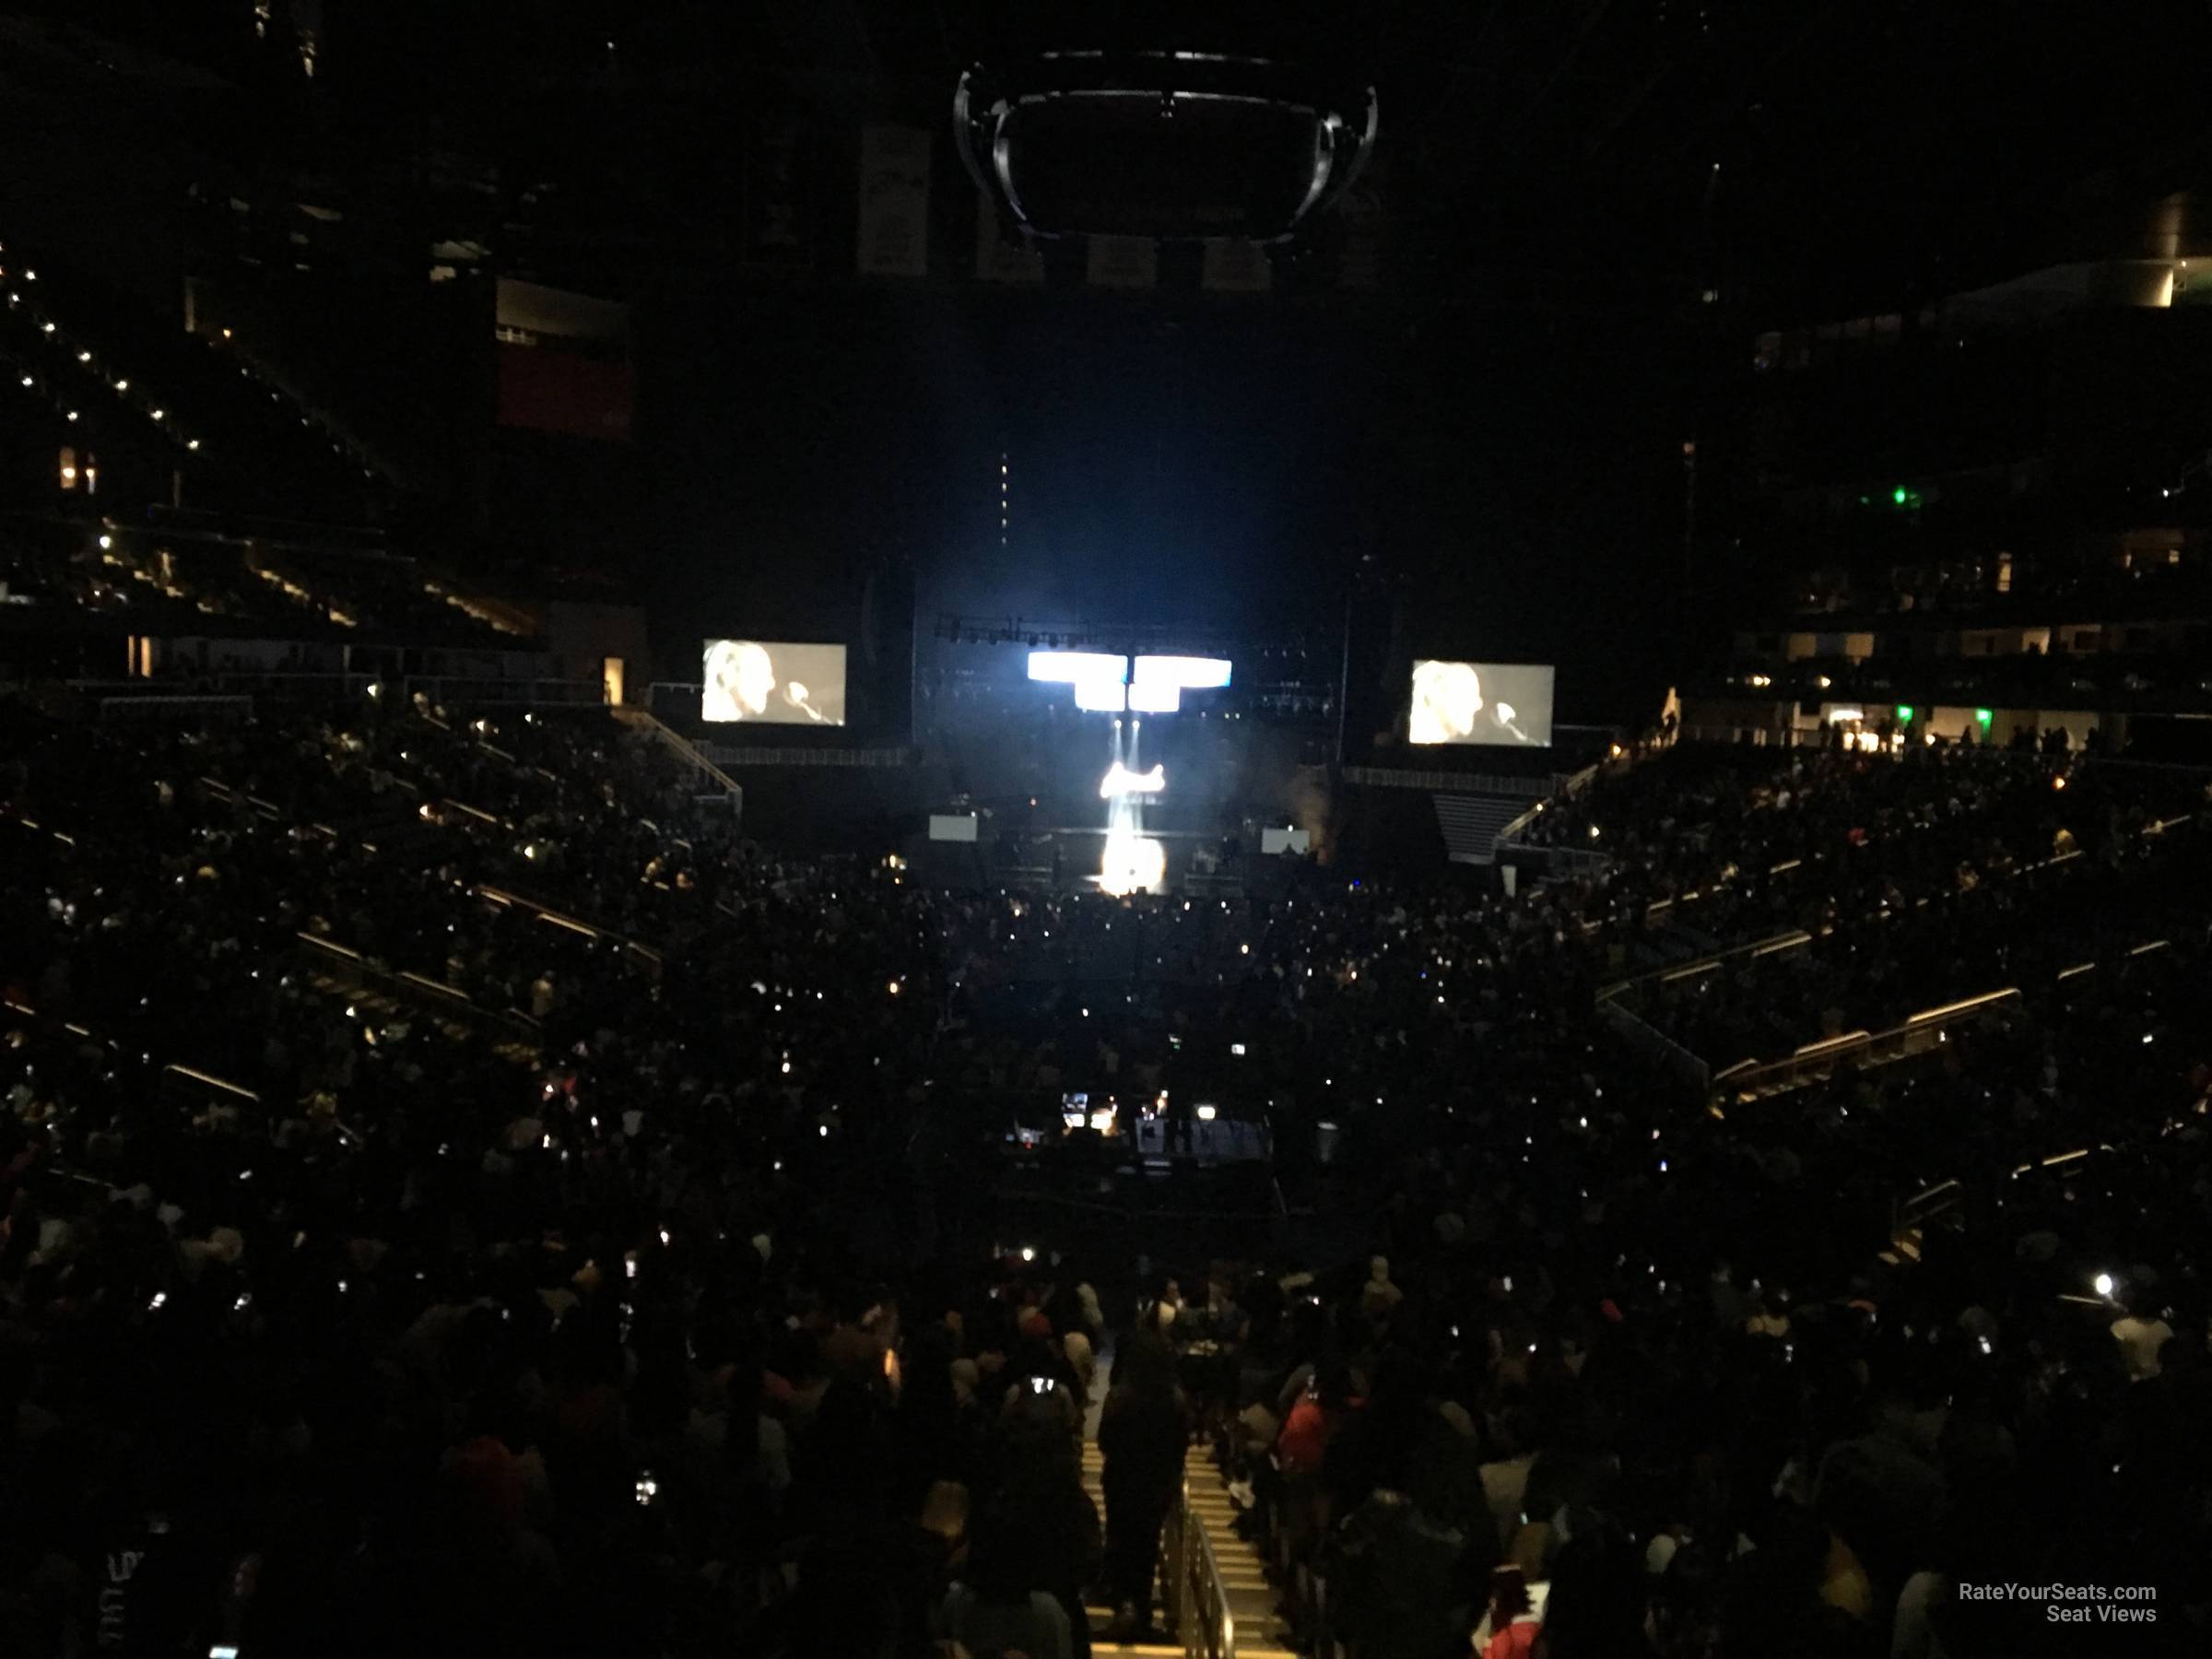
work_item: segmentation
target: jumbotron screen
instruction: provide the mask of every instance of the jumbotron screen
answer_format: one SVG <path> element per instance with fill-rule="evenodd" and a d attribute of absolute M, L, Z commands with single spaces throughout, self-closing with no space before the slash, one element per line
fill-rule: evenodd
<path fill-rule="evenodd" d="M 732 639 L 708 640 L 703 652 L 701 716 L 703 722 L 844 725 L 846 696 L 846 647 L 841 644 L 802 643 Z"/>
<path fill-rule="evenodd" d="M 1547 665 L 1489 664 L 1419 659 L 1413 666 L 1407 736 L 1413 745 L 1488 745 L 1548 747 L 1552 739 L 1554 667 Z"/>

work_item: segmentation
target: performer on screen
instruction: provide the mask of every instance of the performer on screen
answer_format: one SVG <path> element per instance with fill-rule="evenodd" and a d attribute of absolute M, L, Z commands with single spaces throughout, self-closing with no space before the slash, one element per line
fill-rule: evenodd
<path fill-rule="evenodd" d="M 708 722 L 733 722 L 765 718 L 772 699 L 816 723 L 829 723 L 830 717 L 813 702 L 809 686 L 795 679 L 780 686 L 770 648 L 753 641 L 715 641 L 705 659 L 701 717 Z"/>
<path fill-rule="evenodd" d="M 1472 664 L 1425 660 L 1415 667 L 1408 726 L 1408 741 L 1417 746 L 1482 741 L 1473 736 L 1485 706 L 1478 672 Z M 1515 706 L 1500 701 L 1489 706 L 1490 724 L 1516 743 L 1532 744 L 1535 741 L 1520 724 Z"/>
<path fill-rule="evenodd" d="M 1428 661 L 1417 665 L 1414 673 L 1407 737 L 1413 745 L 1433 745 L 1467 741 L 1475 728 L 1476 719 L 1484 707 L 1479 678 L 1474 666 L 1465 663 Z"/>
<path fill-rule="evenodd" d="M 762 717 L 777 688 L 774 665 L 767 647 L 750 641 L 717 640 L 708 651 L 705 665 L 701 717 L 708 722 L 732 722 Z"/>

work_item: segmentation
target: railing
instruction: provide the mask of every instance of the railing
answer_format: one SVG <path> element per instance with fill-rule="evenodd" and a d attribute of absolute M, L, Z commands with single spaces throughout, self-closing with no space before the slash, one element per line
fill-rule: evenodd
<path fill-rule="evenodd" d="M 235 1126 L 241 1112 L 264 1111 L 258 1092 L 187 1063 L 172 1061 L 162 1064 L 155 1078 L 157 1097 L 182 1107 L 195 1124 L 206 1126 Z M 41 1021 L 37 1008 L 12 998 L 0 998 L 0 1013 L 35 1029 Z M 46 1024 L 58 1024 L 62 1031 L 92 1045 L 101 1041 L 89 1028 L 65 1018 L 50 1018 Z"/>
<path fill-rule="evenodd" d="M 1493 844 L 1493 857 L 1501 853 L 1512 853 L 1514 862 L 1524 866 L 1541 866 L 1542 873 L 1548 876 L 1602 874 L 1612 863 L 1611 855 L 1590 849 L 1556 846 L 1527 842 L 1508 842 L 1501 840 Z"/>
<path fill-rule="evenodd" d="M 1406 788 L 1446 793 L 1476 793 L 1526 797 L 1549 795 L 1566 782 L 1557 775 L 1531 775 L 1514 776 L 1461 771 L 1353 766 L 1343 769 L 1344 782 L 1367 786 Z"/>
<path fill-rule="evenodd" d="M 388 551 L 386 532 L 382 527 L 341 524 L 270 516 L 231 513 L 205 509 L 186 509 L 156 502 L 147 508 L 147 524 L 173 536 L 194 533 L 232 540 L 250 539 L 280 547 L 339 554 L 382 562 L 413 564 L 412 557 Z"/>
<path fill-rule="evenodd" d="M 1646 972 L 1602 987 L 1597 994 L 1600 1003 L 1612 1001 L 1653 982 L 1665 984 L 1700 977 L 1740 957 L 1756 959 L 1803 948 L 1812 944 L 1813 935 L 1802 929 L 1792 929 L 1781 934 L 1735 946 L 1687 961 Z M 1658 913 L 1673 900 L 1663 900 L 1649 907 L 1649 913 Z"/>
<path fill-rule="evenodd" d="M 1924 1011 L 1899 1025 L 1879 1032 L 1855 1031 L 1804 1046 L 1787 1058 L 1763 1065 L 1747 1061 L 1716 1075 L 1712 1081 L 1722 1097 L 1738 1101 L 1750 1101 L 1792 1091 L 1833 1075 L 1841 1065 L 1866 1066 L 1888 1064 L 1928 1053 L 1947 1042 L 1950 1028 L 1977 1020 L 2003 1006 L 2018 1007 L 2022 998 L 2017 987 L 2007 987 Z"/>
<path fill-rule="evenodd" d="M 298 935 L 306 961 L 348 989 L 373 992 L 428 1012 L 495 1030 L 535 1050 L 543 1037 L 536 1023 L 517 1011 L 491 1009 L 479 1004 L 459 989 L 415 972 L 394 972 L 370 964 L 358 952 L 335 942 L 302 933 Z"/>
<path fill-rule="evenodd" d="M 1700 1100 L 1709 1100 L 1713 1080 L 1709 1064 L 1638 1016 L 1618 1000 L 1602 999 L 1598 1006 L 1599 1017 L 1638 1058 L 1654 1070 L 1673 1077 L 1685 1089 Z"/>
<path fill-rule="evenodd" d="M 771 766 L 832 768 L 905 768 L 912 763 L 916 752 L 910 748 L 833 748 L 764 747 L 737 747 L 709 744 L 696 745 L 702 756 L 718 766 Z"/>
<path fill-rule="evenodd" d="M 1919 1261 L 1928 1224 L 1957 1208 L 1964 1199 L 1964 1190 L 1956 1179 L 1941 1181 L 1893 1202 L 1890 1235 L 1892 1249 L 1911 1260 Z"/>
<path fill-rule="evenodd" d="M 476 896 L 504 907 L 517 907 L 535 915 L 539 920 L 595 941 L 612 945 L 649 964 L 656 980 L 660 975 L 665 961 L 662 950 L 603 924 L 565 911 L 524 892 L 480 883 L 471 889 Z"/>
<path fill-rule="evenodd" d="M 1187 1482 L 1169 1515 L 1161 1559 L 1164 1602 L 1186 1659 L 1234 1659 L 1237 1637 L 1225 1587 L 1205 1523 L 1190 1506 Z"/>
<path fill-rule="evenodd" d="M 1506 824 L 1494 838 L 1493 848 L 1518 842 L 1545 809 L 1545 801 L 1539 800 Z"/>
<path fill-rule="evenodd" d="M 361 672 L 278 670 L 223 670 L 211 676 L 216 686 L 224 690 L 260 691 L 294 696 L 322 693 L 343 696 L 365 693 L 367 687 L 380 677 Z"/>
<path fill-rule="evenodd" d="M 253 699 L 241 695 L 184 694 L 177 695 L 142 695 L 101 696 L 98 700 L 98 713 L 102 716 L 159 717 L 182 714 L 244 719 L 253 713 Z"/>
<path fill-rule="evenodd" d="M 700 748 L 646 709 L 619 705 L 613 710 L 616 718 L 635 730 L 645 732 L 661 742 L 671 753 L 693 770 L 696 775 L 720 792 L 743 795 L 740 784 L 700 752 Z"/>
<path fill-rule="evenodd" d="M 1537 801 L 1500 830 L 1496 838 L 1495 845 L 1517 844 L 1546 809 L 1548 800 L 1571 798 L 1587 786 L 1598 773 L 1604 763 L 1594 762 L 1578 772 L 1552 780 L 1555 786 L 1546 797 Z"/>
<path fill-rule="evenodd" d="M 423 693 L 434 703 L 450 701 L 468 705 L 516 705 L 604 706 L 606 688 L 600 679 L 504 679 L 413 676 L 400 681 L 404 694 Z"/>

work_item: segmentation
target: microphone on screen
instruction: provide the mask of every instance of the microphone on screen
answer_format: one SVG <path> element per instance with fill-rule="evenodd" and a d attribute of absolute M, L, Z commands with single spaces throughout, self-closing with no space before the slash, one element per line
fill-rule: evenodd
<path fill-rule="evenodd" d="M 794 680 L 787 683 L 784 693 L 785 701 L 791 706 L 804 711 L 812 721 L 820 722 L 826 719 L 825 714 L 811 704 L 809 689 L 803 682 Z"/>

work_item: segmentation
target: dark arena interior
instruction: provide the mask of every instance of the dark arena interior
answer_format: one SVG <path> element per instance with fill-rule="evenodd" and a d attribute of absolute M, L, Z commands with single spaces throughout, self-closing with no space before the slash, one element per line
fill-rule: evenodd
<path fill-rule="evenodd" d="M 2001 1659 L 2212 1653 L 2212 214 L 2206 6 L 1665 0 L 1015 5 L 1008 0 L 0 0 L 0 1655 L 7 1659 Z"/>

